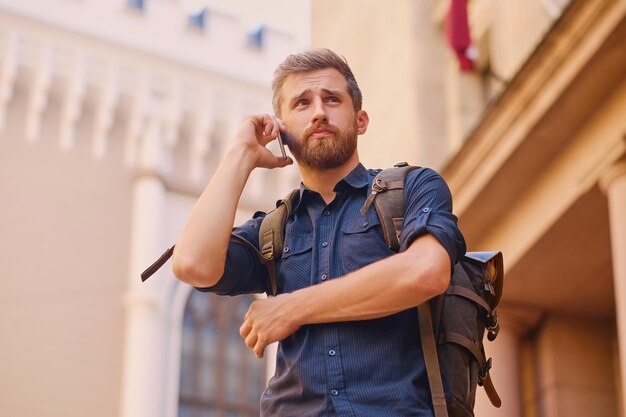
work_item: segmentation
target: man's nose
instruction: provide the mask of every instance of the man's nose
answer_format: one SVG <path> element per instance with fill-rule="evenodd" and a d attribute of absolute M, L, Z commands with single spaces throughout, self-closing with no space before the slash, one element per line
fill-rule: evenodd
<path fill-rule="evenodd" d="M 313 112 L 312 122 L 315 124 L 324 124 L 328 122 L 328 119 L 324 105 L 323 100 L 318 99 L 314 101 Z"/>

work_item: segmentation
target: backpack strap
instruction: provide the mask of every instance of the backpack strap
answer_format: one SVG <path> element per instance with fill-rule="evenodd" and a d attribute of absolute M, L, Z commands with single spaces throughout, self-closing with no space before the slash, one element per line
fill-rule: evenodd
<path fill-rule="evenodd" d="M 144 282 L 166 263 L 165 262 L 172 256 L 174 251 L 175 245 L 174 245 L 169 248 L 151 265 L 145 270 L 141 274 L 141 281 Z"/>
<path fill-rule="evenodd" d="M 402 228 L 405 212 L 404 185 L 406 175 L 411 171 L 420 167 L 408 165 L 405 161 L 395 164 L 393 168 L 385 169 L 377 174 L 372 184 L 372 190 L 361 210 L 361 214 L 366 214 L 373 203 L 380 221 L 385 241 L 390 249 L 399 252 L 400 242 L 400 233 Z"/>
<path fill-rule="evenodd" d="M 430 306 L 427 301 L 417 307 L 421 343 L 429 384 L 435 417 L 448 417 L 447 407 L 440 369 L 436 343 L 435 343 Z"/>
<path fill-rule="evenodd" d="M 275 209 L 266 214 L 260 225 L 259 234 L 259 246 L 261 254 L 260 260 L 267 269 L 273 295 L 277 295 L 277 287 L 275 261 L 281 258 L 284 242 L 285 226 L 288 218 L 291 213 L 293 202 L 299 193 L 299 189 L 295 189 L 288 194 L 285 198 L 278 201 Z"/>

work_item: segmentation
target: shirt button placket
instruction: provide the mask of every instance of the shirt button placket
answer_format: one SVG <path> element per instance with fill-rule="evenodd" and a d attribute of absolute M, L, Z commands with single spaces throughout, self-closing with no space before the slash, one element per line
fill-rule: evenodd
<path fill-rule="evenodd" d="M 328 369 L 329 373 L 328 386 L 330 395 L 336 408 L 341 408 L 341 400 L 342 396 L 340 392 L 344 384 L 341 364 L 338 360 L 337 340 L 337 336 L 335 332 L 330 332 L 325 339 L 328 347 L 327 350 L 329 365 Z M 319 272 L 320 281 L 323 282 L 329 279 L 330 257 L 331 255 L 330 246 L 333 230 L 333 217 L 330 209 L 327 208 L 322 211 L 322 217 L 320 223 L 320 240 L 318 241 L 321 247 L 320 256 Z"/>

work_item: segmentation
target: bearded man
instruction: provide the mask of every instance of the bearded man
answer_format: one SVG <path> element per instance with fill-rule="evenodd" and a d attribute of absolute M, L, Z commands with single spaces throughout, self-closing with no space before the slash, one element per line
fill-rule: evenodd
<path fill-rule="evenodd" d="M 265 147 L 281 133 L 298 166 L 302 182 L 286 225 L 282 258 L 276 262 L 277 296 L 253 301 L 239 330 L 247 345 L 260 358 L 269 343 L 279 341 L 275 372 L 260 400 L 262 416 L 433 416 L 432 406 L 419 338 L 416 306 L 443 292 L 448 286 L 452 267 L 465 252 L 465 244 L 453 214 L 450 191 L 441 177 L 431 169 L 413 170 L 405 177 L 406 212 L 400 237 L 401 249 L 397 254 L 386 246 L 374 208 L 361 213 L 377 170 L 368 170 L 359 162 L 357 138 L 366 131 L 370 119 L 362 107 L 362 94 L 345 59 L 325 48 L 288 56 L 276 70 L 273 85 L 274 115 L 250 115 L 243 120 L 232 145 L 194 208 L 175 248 L 173 270 L 178 279 L 199 289 L 223 295 L 269 292 L 268 272 L 257 257 L 259 226 L 263 217 L 261 213 L 233 230 L 237 204 L 250 173 L 257 167 L 278 169 L 293 163 L 291 159 L 276 156 Z M 385 138 L 388 147 L 394 138 Z"/>

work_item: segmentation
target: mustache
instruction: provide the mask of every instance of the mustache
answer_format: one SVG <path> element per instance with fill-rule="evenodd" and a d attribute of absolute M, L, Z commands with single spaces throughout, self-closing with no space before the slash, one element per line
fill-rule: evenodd
<path fill-rule="evenodd" d="M 327 130 L 332 133 L 335 134 L 337 133 L 337 128 L 325 122 L 320 122 L 322 123 L 317 123 L 311 126 L 304 131 L 303 139 L 304 138 L 309 138 L 315 131 L 319 129 L 323 129 Z"/>

